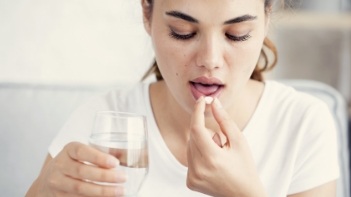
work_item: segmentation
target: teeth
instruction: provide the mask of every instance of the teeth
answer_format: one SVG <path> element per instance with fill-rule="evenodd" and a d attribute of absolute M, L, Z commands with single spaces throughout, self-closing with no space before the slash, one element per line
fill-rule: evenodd
<path fill-rule="evenodd" d="M 206 96 L 205 99 L 206 104 L 211 104 L 213 101 L 214 100 L 213 97 Z"/>

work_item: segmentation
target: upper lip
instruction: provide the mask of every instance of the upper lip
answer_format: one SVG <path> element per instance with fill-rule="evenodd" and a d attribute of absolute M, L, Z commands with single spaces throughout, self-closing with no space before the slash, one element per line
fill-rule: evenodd
<path fill-rule="evenodd" d="M 202 77 L 195 78 L 195 79 L 190 81 L 190 82 L 195 83 L 200 83 L 206 85 L 224 85 L 222 81 L 219 79 L 214 77 L 210 77 L 200 76 Z"/>

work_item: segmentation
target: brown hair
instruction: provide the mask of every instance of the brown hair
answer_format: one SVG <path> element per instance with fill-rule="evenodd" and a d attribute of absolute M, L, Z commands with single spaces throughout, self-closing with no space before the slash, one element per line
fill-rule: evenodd
<path fill-rule="evenodd" d="M 250 78 L 254 80 L 260 81 L 264 80 L 263 76 L 263 72 L 270 70 L 276 65 L 278 56 L 277 55 L 277 50 L 273 42 L 267 37 L 264 40 L 259 60 Z M 150 68 L 144 75 L 141 80 L 147 79 L 146 78 L 151 75 L 155 73 L 157 81 L 162 80 L 163 80 L 163 78 L 156 61 L 155 60 L 153 64 Z M 272 5 L 273 0 L 265 0 L 265 12 L 270 14 Z M 152 10 L 153 6 L 152 7 L 153 3 L 154 0 L 146 0 L 149 4 L 149 10 L 145 11 L 148 13 L 145 13 L 147 18 L 151 17 Z M 272 60 L 270 60 L 270 57 L 269 52 L 271 52 L 272 56 Z"/>

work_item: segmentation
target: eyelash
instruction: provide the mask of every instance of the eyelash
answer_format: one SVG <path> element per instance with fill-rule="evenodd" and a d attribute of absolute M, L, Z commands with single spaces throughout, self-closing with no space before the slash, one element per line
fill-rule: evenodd
<path fill-rule="evenodd" d="M 188 40 L 194 37 L 196 34 L 195 32 L 190 34 L 184 34 L 186 35 L 180 34 L 175 33 L 173 30 L 171 30 L 170 35 L 173 38 L 179 40 Z M 228 39 L 235 42 L 240 42 L 247 41 L 250 37 L 251 39 L 251 35 L 247 34 L 243 36 L 235 36 L 227 33 L 225 34 Z"/>
<path fill-rule="evenodd" d="M 250 37 L 251 39 L 251 35 L 249 34 L 248 34 L 241 36 L 236 36 L 229 34 L 226 33 L 225 36 L 226 34 L 227 38 L 233 41 L 240 42 L 247 41 Z"/>
<path fill-rule="evenodd" d="M 182 35 L 184 34 L 178 34 L 171 30 L 170 35 L 171 37 L 176 39 L 179 40 L 187 40 L 193 38 L 196 34 L 197 33 L 186 34 Z"/>

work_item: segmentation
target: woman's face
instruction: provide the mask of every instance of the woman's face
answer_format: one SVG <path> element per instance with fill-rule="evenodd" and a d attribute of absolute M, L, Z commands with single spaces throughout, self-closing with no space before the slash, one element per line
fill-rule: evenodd
<path fill-rule="evenodd" d="M 188 111 L 192 109 L 195 102 L 200 96 L 205 96 L 218 97 L 224 106 L 230 106 L 238 97 L 244 89 L 255 67 L 259 57 L 266 31 L 267 18 L 266 18 L 263 0 L 154 0 L 152 11 L 151 18 L 147 19 L 145 24 L 147 32 L 150 34 L 154 48 L 157 62 L 162 75 L 172 96 L 176 99 L 178 103 Z"/>

